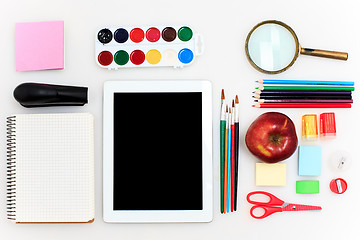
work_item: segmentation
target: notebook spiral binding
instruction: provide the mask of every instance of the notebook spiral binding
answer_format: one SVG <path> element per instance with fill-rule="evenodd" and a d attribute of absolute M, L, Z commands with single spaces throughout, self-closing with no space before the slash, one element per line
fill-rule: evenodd
<path fill-rule="evenodd" d="M 15 221 L 16 219 L 16 165 L 16 126 L 15 128 L 16 120 L 16 116 L 12 116 L 7 118 L 7 219 Z"/>

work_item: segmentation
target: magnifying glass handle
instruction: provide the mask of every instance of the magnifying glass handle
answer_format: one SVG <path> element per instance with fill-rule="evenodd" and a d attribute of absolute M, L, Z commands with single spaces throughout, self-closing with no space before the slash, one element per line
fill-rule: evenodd
<path fill-rule="evenodd" d="M 348 53 L 343 52 L 329 51 L 325 50 L 321 50 L 306 48 L 301 48 L 301 49 L 300 53 L 305 55 L 321 57 L 334 59 L 343 60 L 347 60 L 348 58 Z"/>

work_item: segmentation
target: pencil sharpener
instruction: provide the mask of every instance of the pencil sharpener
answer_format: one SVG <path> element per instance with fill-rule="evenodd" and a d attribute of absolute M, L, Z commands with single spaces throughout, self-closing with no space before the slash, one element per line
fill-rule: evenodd
<path fill-rule="evenodd" d="M 336 129 L 335 118 L 335 114 L 334 112 L 330 112 L 328 113 L 324 113 L 320 114 L 320 136 L 323 137 L 335 137 L 336 135 Z"/>
<path fill-rule="evenodd" d="M 344 179 L 340 178 L 335 178 L 337 179 L 333 179 L 330 183 L 330 187 L 331 191 L 337 194 L 343 194 L 347 189 L 347 183 Z"/>
<path fill-rule="evenodd" d="M 352 161 L 351 155 L 346 151 L 344 150 L 338 150 L 336 151 L 331 153 L 329 160 L 330 161 L 327 161 L 331 168 L 337 172 L 344 172 L 348 170 L 349 169 L 351 169 Z"/>
<path fill-rule="evenodd" d="M 308 114 L 302 116 L 302 138 L 308 140 L 317 140 L 318 136 L 317 119 L 317 115 L 315 114 Z"/>

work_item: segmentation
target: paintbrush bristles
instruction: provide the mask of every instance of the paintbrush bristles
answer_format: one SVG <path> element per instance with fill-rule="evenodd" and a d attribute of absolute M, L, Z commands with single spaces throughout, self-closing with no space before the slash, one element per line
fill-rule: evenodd
<path fill-rule="evenodd" d="M 235 103 L 238 104 L 239 104 L 239 102 L 238 95 L 236 95 L 235 99 Z"/>
<path fill-rule="evenodd" d="M 234 100 L 232 100 L 232 106 L 234 109 L 235 105 Z"/>
<path fill-rule="evenodd" d="M 225 96 L 224 89 L 222 89 L 221 94 L 221 100 L 225 100 Z"/>

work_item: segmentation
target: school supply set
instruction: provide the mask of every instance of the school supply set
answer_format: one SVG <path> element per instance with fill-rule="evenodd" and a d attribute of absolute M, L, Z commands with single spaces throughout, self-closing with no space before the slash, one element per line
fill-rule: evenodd
<path fill-rule="evenodd" d="M 94 216 L 93 122 L 92 116 L 79 114 L 41 114 L 37 115 L 16 115 L 8 118 L 8 162 L 9 166 L 8 177 L 8 216 L 10 220 L 17 222 L 91 222 Z M 180 26 L 154 26 L 106 27 L 97 30 L 95 40 L 95 61 L 101 68 L 116 69 L 130 67 L 142 67 L 165 66 L 182 67 L 191 64 L 197 55 L 201 55 L 204 49 L 201 35 L 193 33 L 192 27 Z M 301 48 L 295 34 L 291 28 L 279 21 L 266 21 L 256 26 L 250 33 L 246 41 L 246 53 L 251 64 L 260 71 L 268 73 L 280 73 L 292 65 L 300 53 L 305 54 L 347 60 L 347 53 L 308 49 Z M 16 24 L 16 71 L 24 71 L 59 69 L 64 69 L 64 36 L 63 21 L 56 22 L 22 23 Z M 225 96 L 222 91 L 222 101 L 220 126 L 221 158 L 221 213 L 236 211 L 237 199 L 239 152 L 239 103 L 237 95 L 231 106 L 224 105 Z M 353 88 L 342 87 L 342 89 L 306 89 L 302 88 L 292 89 L 258 89 L 260 107 L 294 107 L 294 103 L 299 107 L 351 107 L 351 92 Z M 18 86 L 13 95 L 19 103 L 26 107 L 79 105 L 87 104 L 87 98 L 84 94 L 85 89 L 56 85 L 27 84 Z M 263 40 L 262 28 L 270 25 L 281 30 L 283 40 L 290 42 L 291 49 L 286 50 L 291 61 L 273 65 L 267 63 L 260 67 L 254 56 L 259 56 L 257 47 Z M 186 220 L 207 221 L 212 218 L 212 202 L 207 200 L 200 203 L 207 208 L 203 216 L 184 216 Z M 302 209 L 299 205 L 284 206 L 271 212 Z M 284 164 L 275 165 L 282 177 L 277 182 L 283 181 Z M 124 220 L 111 214 L 111 221 L 125 221 L 133 218 L 127 215 Z M 321 106 L 317 103 L 310 104 L 304 99 L 322 99 Z M 271 105 L 278 99 L 290 101 L 282 104 Z M 307 98 L 304 94 L 316 94 L 322 97 Z M 345 188 L 340 181 L 335 180 L 338 186 L 338 193 L 342 192 L 339 186 Z M 202 186 L 204 191 L 211 192 L 211 189 L 204 189 L 207 177 Z M 208 177 L 211 169 L 202 172 Z M 259 172 L 266 168 L 259 164 Z M 73 97 L 62 93 L 70 91 Z M 56 157 L 49 156 L 49 153 L 56 153 Z M 172 215 L 169 221 L 177 221 Z M 80 96 L 71 90 L 80 91 Z M 112 197 L 114 193 L 107 192 L 108 196 Z M 269 92 L 276 90 L 289 92 Z M 152 217 L 144 221 L 154 221 Z M 149 87 L 150 91 L 158 90 Z M 114 171 L 110 166 L 109 173 Z M 275 203 L 284 204 L 281 200 Z M 210 200 L 209 194 L 204 196 Z M 331 99 L 336 102 L 324 101 Z M 211 154 L 206 158 L 211 160 Z M 129 89 L 133 91 L 133 84 Z"/>
<path fill-rule="evenodd" d="M 338 150 L 334 152 L 333 152 L 329 160 L 329 163 L 332 170 L 337 175 L 344 175 L 344 174 L 347 170 L 351 168 L 352 162 L 351 156 L 346 151 L 342 150 Z M 331 191 L 336 194 L 343 194 L 347 189 L 347 183 L 344 179 L 340 177 L 333 178 L 330 182 L 329 186 Z"/>
<path fill-rule="evenodd" d="M 234 101 L 232 99 L 232 105 L 228 106 L 225 102 L 225 98 L 224 89 L 222 89 L 221 96 L 221 105 L 220 128 L 220 171 L 221 181 L 220 186 L 221 190 L 220 199 L 220 203 L 221 213 L 225 213 L 232 212 L 237 210 L 237 200 L 238 178 L 239 152 L 239 100 L 237 94 Z"/>
<path fill-rule="evenodd" d="M 293 65 L 300 54 L 343 60 L 347 60 L 348 54 L 344 52 L 338 52 L 305 48 L 301 47 L 298 38 L 293 29 L 283 22 L 272 20 L 268 20 L 260 23 L 251 29 L 245 41 L 245 53 L 250 64 L 258 71 L 268 74 L 277 74 L 285 71 Z M 353 102 L 351 92 L 354 91 L 353 82 L 331 81 L 271 80 L 256 81 L 261 84 L 253 93 L 256 104 L 251 106 L 258 108 L 350 108 Z M 281 117 L 281 113 L 264 113 L 249 126 L 245 139 L 246 144 L 250 152 L 266 163 L 256 163 L 255 182 L 256 186 L 284 186 L 286 182 L 286 163 L 277 163 L 285 158 L 275 155 L 274 150 L 279 148 L 272 143 L 282 144 L 283 139 L 288 139 L 295 143 L 291 150 L 278 150 L 287 158 L 294 152 L 298 144 L 296 134 L 289 134 L 290 130 L 282 131 L 276 130 L 278 125 L 285 124 L 283 126 L 294 125 L 286 115 Z M 250 214 L 255 218 L 260 219 L 278 211 L 303 209 L 310 210 L 320 210 L 321 207 L 306 206 L 302 208 L 298 206 L 284 205 L 284 202 L 265 192 L 252 192 L 247 196 L 248 203 L 259 204 L 250 210 Z M 321 163 L 321 148 L 310 146 L 299 146 L 299 175 L 320 175 Z M 334 136 L 336 132 L 334 116 L 324 113 L 321 117 L 321 136 Z M 319 181 L 296 181 L 296 193 L 319 193 Z M 317 128 L 314 130 L 313 116 L 304 116 L 302 136 L 308 139 L 317 137 Z M 255 195 L 267 196 L 270 200 L 262 202 L 253 201 L 249 198 Z M 279 205 L 283 208 L 272 208 L 271 205 Z M 256 215 L 255 211 L 260 209 L 263 213 Z M 280 116 L 275 120 L 275 114 Z M 266 131 L 262 129 L 276 129 Z M 281 121 L 285 117 L 286 121 Z"/>
<path fill-rule="evenodd" d="M 305 140 L 309 140 L 313 141 L 317 140 L 319 136 L 322 138 L 334 138 L 336 135 L 336 130 L 335 113 L 331 112 L 326 113 L 321 113 L 319 119 L 319 125 L 316 114 L 307 114 L 302 116 L 302 138 Z M 299 175 L 303 175 L 320 176 L 321 160 L 321 148 L 316 146 L 299 146 Z M 319 193 L 319 181 L 315 180 L 311 181 L 296 181 L 296 193 Z M 338 179 L 333 179 L 330 183 L 330 187 L 331 191 L 337 194 L 341 194 L 345 192 L 347 188 L 347 184 L 345 180 L 340 178 L 336 178 Z M 339 156 L 340 160 L 337 164 L 337 168 L 340 170 L 345 162 L 345 158 L 343 156 Z"/>
<path fill-rule="evenodd" d="M 250 125 L 245 137 L 245 143 L 251 153 L 263 162 L 256 163 L 255 170 L 255 185 L 264 187 L 273 186 L 286 186 L 286 163 L 279 163 L 291 156 L 297 148 L 299 149 L 298 162 L 298 172 L 299 176 L 319 176 L 321 171 L 321 148 L 310 146 L 298 146 L 298 141 L 295 130 L 294 124 L 290 118 L 283 114 L 274 112 L 269 112 L 261 115 Z M 249 193 L 247 199 L 249 203 L 256 204 L 250 211 L 251 216 L 257 219 L 265 218 L 275 212 L 307 210 L 321 210 L 321 207 L 316 207 L 310 206 L 286 204 L 271 194 L 264 192 L 258 191 Z M 319 181 L 312 180 L 296 181 L 296 193 L 306 194 L 313 193 L 319 193 Z M 255 196 L 258 198 L 260 194 L 260 200 L 253 201 L 249 198 Z M 269 200 L 263 200 L 266 195 Z"/>
<path fill-rule="evenodd" d="M 256 104 L 252 107 L 263 108 L 351 108 L 351 104 L 353 103 L 352 95 L 352 91 L 354 91 L 354 82 L 340 81 L 319 81 L 303 80 L 305 81 L 297 80 L 261 80 L 256 82 L 262 84 L 253 92 Z"/>
<path fill-rule="evenodd" d="M 8 160 L 9 166 L 8 203 L 9 219 L 18 223 L 93 222 L 94 215 L 93 123 L 89 123 L 76 114 L 40 114 L 38 115 L 16 115 L 9 118 L 8 129 L 9 139 Z M 122 205 L 118 200 L 125 199 L 111 197 L 121 190 L 123 182 L 119 182 L 119 174 L 113 174 L 115 155 L 112 160 L 105 153 L 103 161 L 109 163 L 110 172 L 103 173 L 114 178 L 104 186 L 104 199 L 110 199 L 115 203 L 104 202 L 104 220 L 111 222 L 193 222 L 207 222 L 212 220 L 212 189 L 211 146 L 207 139 L 211 138 L 211 99 L 211 84 L 206 81 L 185 81 L 142 82 L 141 88 L 137 81 L 113 83 L 117 92 L 109 93 L 112 101 L 114 96 L 130 96 L 123 92 L 128 86 L 132 94 L 138 90 L 137 96 L 151 95 L 156 102 L 159 95 L 173 100 L 172 104 L 184 105 L 186 100 L 190 103 L 185 112 L 191 115 L 192 123 L 197 123 L 197 137 L 193 139 L 193 158 L 185 157 L 194 164 L 196 160 L 198 168 L 192 167 L 193 176 L 186 183 L 171 169 L 165 169 L 170 164 L 163 164 L 156 169 L 162 174 L 172 171 L 173 185 L 177 181 L 179 186 L 167 192 L 180 197 L 166 205 L 159 205 L 159 200 L 139 204 L 134 208 L 128 204 Z M 193 63 L 196 56 L 201 55 L 204 49 L 202 36 L 195 33 L 191 27 L 183 25 L 175 26 L 159 26 L 104 27 L 96 31 L 95 44 L 96 63 L 102 68 L 113 69 L 132 67 L 152 67 L 165 66 L 182 67 Z M 16 71 L 64 69 L 64 21 L 47 22 L 17 23 L 15 31 L 16 39 Z M 22 83 L 14 91 L 14 97 L 22 106 L 30 108 L 56 106 L 82 106 L 88 102 L 86 87 L 80 87 L 38 83 Z M 188 123 L 188 115 L 182 113 L 183 119 L 177 118 L 179 129 Z M 179 176 L 185 172 L 190 175 L 189 165 L 184 162 L 182 169 L 177 166 Z M 113 147 L 115 138 L 111 137 L 105 141 L 104 148 Z M 35 184 L 32 191 L 26 191 L 30 184 Z M 105 190 L 116 183 L 117 189 Z M 192 113 L 188 111 L 190 107 L 198 109 Z M 149 167 L 143 163 L 144 168 L 149 172 Z M 104 119 L 114 119 L 109 114 Z M 104 124 L 104 132 L 110 126 Z M 145 209 L 158 211 L 150 213 Z M 172 147 L 182 145 L 173 143 Z M 53 158 L 49 153 L 57 154 Z M 70 182 L 75 182 L 72 186 L 68 186 Z M 120 207 L 114 212 L 114 206 Z M 147 92 L 142 92 L 147 85 Z M 31 169 L 28 164 L 35 165 Z M 62 178 L 66 179 L 62 185 Z M 185 210 L 181 214 L 178 210 Z M 180 187 L 184 192 L 180 193 Z"/>
<path fill-rule="evenodd" d="M 16 223 L 90 223 L 94 221 L 95 213 L 94 154 L 94 117 L 88 113 L 53 113 L 51 114 L 15 114 L 7 118 L 7 218 Z M 28 71 L 64 69 L 64 21 L 51 21 L 49 22 L 39 22 L 17 23 L 15 27 L 16 71 Z M 22 83 L 16 87 L 13 93 L 14 98 L 24 107 L 28 108 L 58 106 L 82 106 L 88 102 L 88 88 L 38 83 Z"/>

